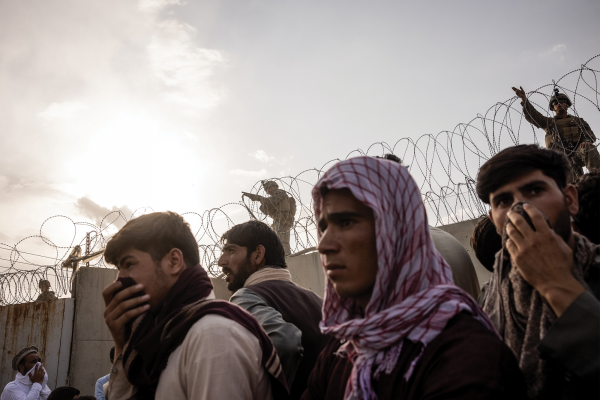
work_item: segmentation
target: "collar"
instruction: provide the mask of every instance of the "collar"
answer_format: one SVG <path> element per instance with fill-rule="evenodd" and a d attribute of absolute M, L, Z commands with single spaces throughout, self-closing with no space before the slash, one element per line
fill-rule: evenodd
<path fill-rule="evenodd" d="M 265 266 L 248 277 L 243 287 L 245 287 L 259 283 L 272 280 L 277 280 L 282 281 L 293 282 L 291 276 L 290 272 L 286 269 L 276 266 Z"/>

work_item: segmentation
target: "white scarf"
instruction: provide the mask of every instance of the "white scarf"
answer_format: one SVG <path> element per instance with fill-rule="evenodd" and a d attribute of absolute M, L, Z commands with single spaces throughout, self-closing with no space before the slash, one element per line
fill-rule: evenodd
<path fill-rule="evenodd" d="M 15 380 L 16 381 L 24 385 L 31 387 L 33 383 L 28 375 L 32 375 L 35 371 L 36 366 L 41 366 L 41 362 L 37 362 L 24 376 L 19 372 L 17 372 Z M 45 400 L 47 399 L 51 392 L 50 388 L 47 386 L 48 376 L 47 372 L 45 371 L 44 379 L 42 383 L 42 389 L 40 393 L 40 399 Z"/>
<path fill-rule="evenodd" d="M 244 287 L 271 280 L 276 280 L 292 282 L 293 283 L 290 272 L 286 269 L 282 268 L 275 268 L 267 266 L 250 275 L 245 282 L 243 286 Z"/>

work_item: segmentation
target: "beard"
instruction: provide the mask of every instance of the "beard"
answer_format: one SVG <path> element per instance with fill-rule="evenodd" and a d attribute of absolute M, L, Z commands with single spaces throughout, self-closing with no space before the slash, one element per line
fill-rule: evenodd
<path fill-rule="evenodd" d="M 227 285 L 227 289 L 233 293 L 242 288 L 244 284 L 247 279 L 253 272 L 251 262 L 248 256 L 239 266 L 237 271 L 238 272 L 234 274 L 230 269 L 223 269 L 223 272 L 230 273 L 230 280 Z"/>

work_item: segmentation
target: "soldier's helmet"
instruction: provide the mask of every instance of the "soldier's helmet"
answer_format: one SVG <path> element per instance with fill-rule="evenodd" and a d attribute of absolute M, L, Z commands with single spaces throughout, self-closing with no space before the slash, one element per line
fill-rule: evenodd
<path fill-rule="evenodd" d="M 277 183 L 273 181 L 262 181 L 262 185 L 265 190 L 266 191 L 267 191 L 272 187 L 278 188 L 279 187 Z"/>
<path fill-rule="evenodd" d="M 47 287 L 51 287 L 51 285 L 49 281 L 47 280 L 41 280 L 39 281 L 39 285 L 40 289 L 43 285 L 49 286 Z"/>
<path fill-rule="evenodd" d="M 549 108 L 550 110 L 554 110 L 553 102 L 556 101 L 564 100 L 566 101 L 569 108 L 572 104 L 569 98 L 566 94 L 562 93 L 559 93 L 558 89 L 554 89 L 555 94 L 550 98 L 549 104 Z"/>

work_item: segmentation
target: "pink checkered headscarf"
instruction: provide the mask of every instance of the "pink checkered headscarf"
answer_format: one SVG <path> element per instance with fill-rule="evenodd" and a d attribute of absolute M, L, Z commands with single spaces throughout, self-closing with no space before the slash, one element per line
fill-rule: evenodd
<path fill-rule="evenodd" d="M 312 190 L 315 217 L 320 216 L 322 205 L 321 188 L 336 189 L 348 188 L 357 199 L 373 210 L 375 219 L 376 241 L 378 257 L 378 271 L 372 295 L 363 317 L 354 313 L 354 299 L 339 297 L 328 279 L 323 308 L 323 318 L 320 324 L 321 331 L 347 341 L 339 350 L 339 354 L 347 357 L 353 362 L 353 369 L 346 387 L 344 399 L 372 400 L 377 398 L 373 390 L 371 380 L 378 377 L 381 372 L 391 373 L 397 362 L 405 339 L 423 344 L 423 349 L 444 329 L 448 321 L 461 311 L 467 311 L 490 330 L 495 331 L 490 321 L 472 298 L 465 292 L 453 284 L 451 269 L 436 249 L 430 237 L 426 213 L 419 189 L 407 170 L 396 162 L 364 156 L 340 162 L 327 171 Z M 420 354 L 411 364 L 404 377 L 408 381 Z"/>

